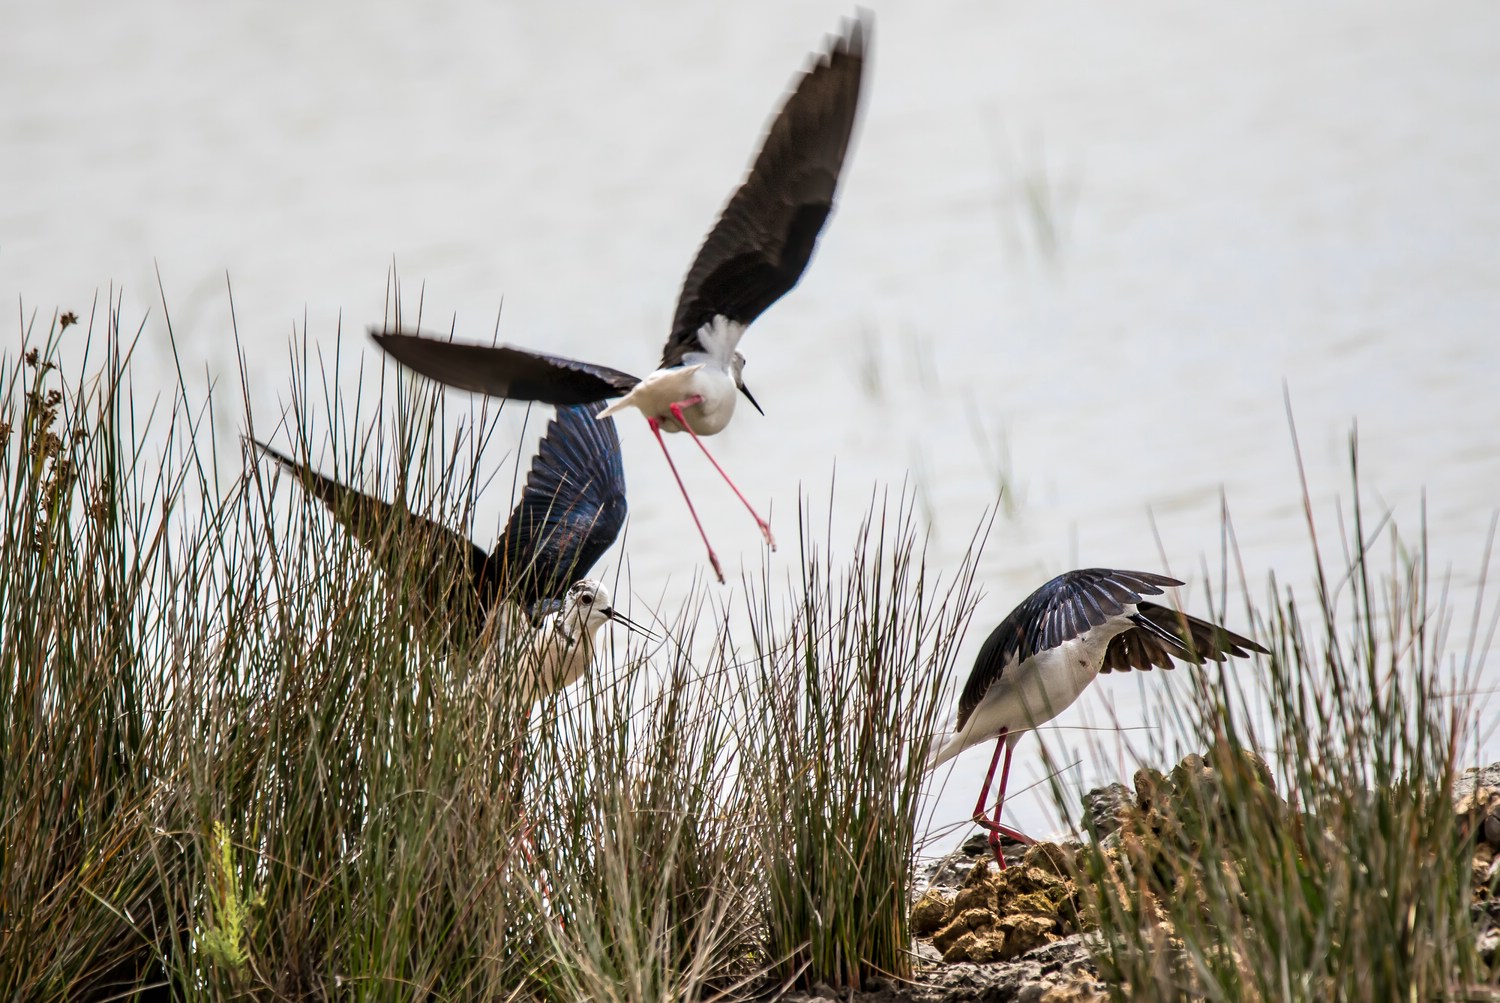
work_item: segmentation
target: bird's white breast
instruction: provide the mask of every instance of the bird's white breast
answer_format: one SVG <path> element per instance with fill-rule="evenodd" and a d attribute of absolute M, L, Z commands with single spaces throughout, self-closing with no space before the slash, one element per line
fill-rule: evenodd
<path fill-rule="evenodd" d="M 539 629 L 523 668 L 534 676 L 538 687 L 537 697 L 558 691 L 572 684 L 586 671 L 592 661 L 593 647 L 591 632 L 581 631 L 576 639 L 571 640 L 561 631 L 555 628 L 556 617 L 552 617 Z"/>
<path fill-rule="evenodd" d="M 1033 656 L 1028 667 L 1029 671 L 1017 671 L 1015 702 L 1021 716 L 1012 727 L 1018 728 L 1033 727 L 1054 718 L 1073 702 L 1098 675 L 1107 642 L 1101 643 L 1094 635 L 1104 631 L 1094 631 Z"/>
<path fill-rule="evenodd" d="M 726 426 L 733 415 L 738 388 L 729 373 L 711 361 L 696 364 L 657 370 L 645 378 L 623 397 L 601 413 L 600 418 L 612 414 L 626 407 L 635 407 L 648 417 L 657 418 L 664 430 L 674 432 L 683 430 L 671 412 L 670 406 L 697 396 L 702 398 L 701 402 L 682 408 L 683 414 L 697 435 L 714 435 Z"/>

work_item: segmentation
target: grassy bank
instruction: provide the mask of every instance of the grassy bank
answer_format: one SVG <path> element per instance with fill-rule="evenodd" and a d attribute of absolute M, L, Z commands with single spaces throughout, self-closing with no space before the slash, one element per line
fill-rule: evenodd
<path fill-rule="evenodd" d="M 213 454 L 210 415 L 242 412 L 242 404 L 190 395 L 150 404 L 131 397 L 127 343 L 103 316 L 65 333 L 60 322 L 0 368 L 4 540 L 0 581 L 0 993 L 16 999 L 337 999 L 698 1000 L 821 982 L 852 989 L 911 974 L 908 893 L 927 735 L 947 708 L 943 690 L 972 613 L 982 525 L 958 567 L 928 568 L 910 495 L 873 499 L 863 527 L 849 541 L 800 519 L 798 576 L 743 583 L 744 617 L 729 619 L 708 590 L 657 616 L 667 642 L 648 651 L 619 640 L 577 686 L 532 707 L 517 684 L 518 637 L 500 637 L 493 662 L 474 639 L 416 615 L 433 581 L 420 551 L 380 571 L 318 505 L 262 467 Z M 1439 810 L 1472 725 L 1437 689 L 1448 677 L 1425 567 L 1392 536 L 1395 558 L 1378 577 L 1363 542 L 1309 599 L 1274 589 L 1258 635 L 1268 643 L 1269 723 L 1246 682 L 1250 666 L 1199 674 L 1173 725 L 1179 744 L 1214 751 L 1229 794 L 1171 827 L 1146 830 L 1089 859 L 1099 962 L 1122 999 L 1430 998 L 1483 977 L 1467 939 L 1469 894 L 1450 864 L 1469 836 Z M 304 366 L 290 395 L 289 439 L 331 459 L 326 472 L 458 527 L 470 523 L 493 416 L 480 409 L 445 440 L 444 396 L 416 387 L 379 400 L 345 400 Z M 1281 808 L 1236 753 L 1271 749 Z M 54 367 L 58 338 L 88 338 L 93 357 L 71 371 Z M 1167 761 L 1165 748 L 1141 750 L 1141 763 Z M 1355 522 L 1352 541 L 1376 536 Z"/>
<path fill-rule="evenodd" d="M 190 394 L 149 405 L 132 399 L 127 352 L 110 318 L 83 332 L 56 325 L 0 372 L 5 442 L 0 704 L 0 992 L 12 998 L 194 998 L 696 999 L 755 983 L 768 972 L 789 984 L 909 972 L 905 885 L 921 774 L 910 765 L 938 708 L 938 687 L 971 608 L 972 561 L 941 580 L 924 566 L 908 498 L 873 512 L 844 567 L 817 556 L 850 547 L 803 526 L 801 581 L 745 583 L 753 627 L 744 639 L 724 634 L 707 592 L 660 616 L 669 641 L 649 654 L 613 647 L 584 682 L 533 707 L 517 684 L 517 638 L 499 638 L 500 659 L 486 665 L 476 641 L 414 614 L 432 581 L 421 552 L 380 571 L 319 506 L 257 464 L 223 484 L 212 474 L 239 461 L 213 454 L 203 417 L 229 408 Z M 341 401 L 307 369 L 299 370 L 285 429 L 332 461 L 330 473 L 460 527 L 467 524 L 491 421 L 481 412 L 455 441 L 441 441 L 443 395 L 404 389 L 396 399 Z M 60 338 L 89 338 L 93 359 L 71 373 L 53 365 Z M 829 915 L 843 925 L 812 934 Z"/>
<path fill-rule="evenodd" d="M 1489 906 L 1474 901 L 1475 826 L 1455 810 L 1453 782 L 1471 760 L 1479 738 L 1470 696 L 1483 663 L 1482 602 L 1473 609 L 1469 646 L 1451 651 L 1448 642 L 1452 613 L 1425 563 L 1425 528 L 1408 540 L 1389 519 L 1369 525 L 1361 499 L 1357 447 L 1350 441 L 1351 502 L 1333 527 L 1318 524 L 1310 505 L 1304 507 L 1317 570 L 1311 593 L 1271 580 L 1263 612 L 1248 609 L 1272 653 L 1252 677 L 1233 666 L 1213 666 L 1178 679 L 1177 699 L 1163 704 L 1157 742 L 1132 752 L 1137 763 L 1174 763 L 1184 750 L 1204 753 L 1165 775 L 1148 769 L 1136 774 L 1136 803 L 1115 836 L 1083 855 L 1085 909 L 1101 934 L 1097 959 L 1116 1000 L 1372 1000 L 1495 999 L 1492 974 L 1475 953 L 1476 921 Z M 1478 895 L 1487 900 L 1498 890 L 1479 882 Z"/>

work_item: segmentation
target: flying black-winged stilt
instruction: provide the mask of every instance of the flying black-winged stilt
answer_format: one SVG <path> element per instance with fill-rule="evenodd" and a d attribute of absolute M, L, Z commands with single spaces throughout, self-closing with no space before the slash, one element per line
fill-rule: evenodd
<path fill-rule="evenodd" d="M 456 531 L 329 478 L 262 442 L 254 444 L 291 473 L 305 489 L 320 500 L 388 572 L 415 552 L 431 563 L 425 590 L 417 597 L 419 617 L 466 618 L 475 634 L 508 602 L 520 607 L 538 628 L 525 654 L 544 692 L 570 684 L 589 666 L 598 627 L 611 620 L 651 638 L 655 636 L 614 609 L 607 587 L 595 580 L 576 580 L 593 566 L 618 536 L 627 512 L 619 439 L 612 419 L 596 420 L 599 404 L 561 408 L 549 425 L 531 466 L 521 496 L 493 553 L 488 553 Z"/>
<path fill-rule="evenodd" d="M 1002 834 L 1028 844 L 1031 838 L 1000 823 L 1012 751 L 1024 733 L 1053 718 L 1073 702 L 1100 672 L 1173 667 L 1173 657 L 1196 664 L 1267 651 L 1261 645 L 1220 626 L 1143 599 L 1184 583 L 1159 574 L 1105 569 L 1084 569 L 1061 574 L 1030 595 L 993 630 L 983 645 L 960 697 L 954 730 L 936 737 L 928 764 L 929 771 L 973 746 L 995 739 L 995 750 L 972 818 L 990 833 L 989 842 L 1002 870 L 1006 864 L 999 844 Z M 1005 760 L 992 817 L 987 817 L 987 797 L 1003 752 Z"/>
<path fill-rule="evenodd" d="M 770 548 L 776 548 L 772 530 L 699 439 L 722 431 L 733 415 L 736 391 L 761 410 L 743 381 L 744 356 L 736 349 L 747 326 L 799 282 L 832 206 L 857 114 L 870 19 L 862 10 L 800 77 L 770 127 L 745 181 L 730 199 L 686 275 L 659 368 L 643 379 L 611 368 L 513 347 L 455 343 L 421 335 L 372 329 L 372 336 L 384 349 L 409 368 L 448 385 L 491 395 L 563 405 L 621 398 L 600 413 L 601 419 L 627 407 L 637 407 L 645 416 L 671 468 L 719 581 L 724 582 L 722 569 L 660 433 L 687 431 L 754 518 Z"/>

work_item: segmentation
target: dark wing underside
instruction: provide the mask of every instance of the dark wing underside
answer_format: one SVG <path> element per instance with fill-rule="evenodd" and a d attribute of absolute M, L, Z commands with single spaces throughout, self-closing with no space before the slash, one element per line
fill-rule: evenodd
<path fill-rule="evenodd" d="M 453 342 L 436 337 L 398 332 L 384 332 L 371 328 L 371 336 L 387 353 L 415 372 L 449 386 L 498 397 L 551 404 L 559 407 L 593 403 L 622 395 L 640 382 L 636 377 L 610 368 L 510 346 L 489 346 Z"/>
<path fill-rule="evenodd" d="M 869 21 L 861 14 L 804 73 L 772 123 L 746 180 L 736 191 L 703 244 L 686 277 L 662 360 L 662 367 L 678 366 L 687 352 L 700 350 L 697 331 L 718 315 L 746 326 L 797 283 L 808 263 L 825 220 L 832 210 L 836 188 L 856 119 Z"/>
<path fill-rule="evenodd" d="M 255 445 L 291 474 L 305 490 L 328 508 L 337 522 L 361 544 L 392 583 L 409 582 L 414 613 L 420 623 L 437 617 L 448 623 L 464 622 L 472 634 L 483 628 L 484 616 L 497 597 L 499 580 L 492 577 L 489 555 L 464 536 L 427 518 L 413 514 L 403 505 L 393 505 L 325 476 L 258 440 Z"/>
<path fill-rule="evenodd" d="M 549 426 L 528 475 L 521 499 L 511 516 L 491 563 L 503 563 L 508 596 L 535 614 L 546 612 L 549 600 L 560 600 L 574 582 L 584 577 L 618 536 L 627 511 L 620 443 L 613 418 L 598 420 L 601 404 L 561 408 Z"/>
<path fill-rule="evenodd" d="M 1013 659 L 1019 662 L 1071 640 L 1125 612 L 1127 606 L 1139 604 L 1144 595 L 1160 595 L 1164 588 L 1183 584 L 1175 579 L 1155 574 L 1105 569 L 1081 569 L 1064 573 L 1039 588 L 1013 610 L 991 633 L 982 647 L 960 697 L 957 724 L 960 729 Z"/>
<path fill-rule="evenodd" d="M 1222 662 L 1228 657 L 1247 657 L 1250 652 L 1268 653 L 1264 647 L 1221 626 L 1152 602 L 1142 602 L 1137 605 L 1137 615 L 1144 624 L 1125 631 L 1113 638 L 1104 657 L 1101 672 L 1126 671 L 1133 669 L 1173 668 L 1173 657 L 1198 665 L 1210 660 Z"/>

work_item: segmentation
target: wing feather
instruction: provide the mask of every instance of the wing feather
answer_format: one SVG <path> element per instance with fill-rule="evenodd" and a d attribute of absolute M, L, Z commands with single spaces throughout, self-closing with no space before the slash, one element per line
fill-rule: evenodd
<path fill-rule="evenodd" d="M 520 500 L 508 522 L 494 559 L 506 564 L 507 594 L 533 613 L 550 608 L 548 601 L 562 599 L 571 585 L 585 576 L 618 536 L 627 512 L 622 456 L 614 418 L 597 419 L 601 404 L 561 408 L 549 425 L 530 470 Z"/>
<path fill-rule="evenodd" d="M 982 647 L 960 697 L 956 727 L 961 729 L 989 690 L 1010 666 L 1082 635 L 1088 630 L 1125 613 L 1128 606 L 1141 604 L 1143 595 L 1159 595 L 1164 588 L 1183 584 L 1175 579 L 1154 574 L 1094 568 L 1069 571 L 1047 582 L 1019 604 L 991 633 Z"/>
<path fill-rule="evenodd" d="M 498 397 L 564 406 L 594 403 L 623 395 L 640 381 L 634 376 L 611 368 L 506 345 L 492 346 L 455 342 L 429 336 L 399 332 L 384 332 L 371 328 L 371 337 L 390 355 L 415 372 L 449 386 Z"/>
<path fill-rule="evenodd" d="M 866 47 L 871 26 L 867 13 L 850 22 L 800 78 L 770 126 L 745 182 L 736 190 L 704 242 L 686 276 L 663 355 L 663 368 L 681 364 L 686 353 L 700 350 L 698 330 L 719 316 L 746 327 L 797 283 L 809 261 L 822 228 L 833 207 L 835 194 L 857 116 Z"/>
<path fill-rule="evenodd" d="M 1251 652 L 1268 653 L 1263 646 L 1224 627 L 1155 603 L 1143 601 L 1137 604 L 1136 616 L 1144 623 L 1114 637 L 1106 652 L 1101 672 L 1147 670 L 1153 667 L 1172 668 L 1174 658 L 1200 665 L 1209 660 L 1223 663 L 1228 657 L 1244 658 Z M 1168 635 L 1174 640 L 1170 643 L 1161 635 Z"/>
<path fill-rule="evenodd" d="M 278 463 L 312 496 L 321 501 L 339 523 L 370 554 L 373 561 L 393 582 L 406 580 L 413 584 L 414 612 L 421 623 L 437 617 L 451 623 L 462 620 L 476 634 L 500 590 L 487 553 L 464 536 L 436 522 L 410 512 L 404 504 L 391 504 L 319 473 L 265 443 L 254 441 L 255 446 Z"/>

